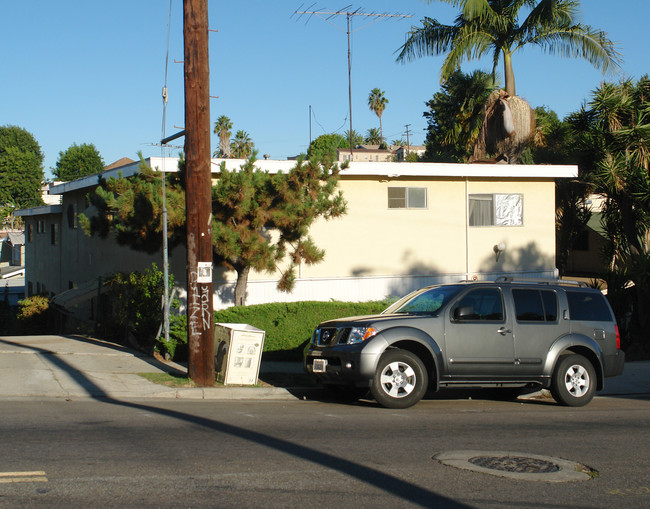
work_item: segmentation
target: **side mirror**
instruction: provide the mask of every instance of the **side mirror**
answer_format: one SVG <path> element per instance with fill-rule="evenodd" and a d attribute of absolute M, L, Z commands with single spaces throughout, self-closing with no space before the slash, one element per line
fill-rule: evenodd
<path fill-rule="evenodd" d="M 453 315 L 455 320 L 459 320 L 460 321 L 469 319 L 475 315 L 472 306 L 462 306 L 464 307 L 459 307 L 455 309 Z"/>

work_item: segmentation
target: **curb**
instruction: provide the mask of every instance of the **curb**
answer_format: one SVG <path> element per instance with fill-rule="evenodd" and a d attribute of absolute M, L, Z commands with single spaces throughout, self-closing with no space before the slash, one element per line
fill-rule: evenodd
<path fill-rule="evenodd" d="M 220 401 L 242 401 L 246 400 L 253 401 L 267 400 L 274 401 L 286 401 L 310 399 L 323 391 L 318 388 L 309 388 L 243 387 L 213 388 L 171 388 L 159 386 L 148 392 L 136 393 L 132 391 L 116 390 L 105 390 L 86 392 L 70 391 L 64 394 L 33 394 L 0 396 L 0 400 L 8 400 L 29 398 L 38 399 L 44 398 L 49 399 L 105 399 L 128 400 L 178 400 L 197 401 L 201 400 Z"/>

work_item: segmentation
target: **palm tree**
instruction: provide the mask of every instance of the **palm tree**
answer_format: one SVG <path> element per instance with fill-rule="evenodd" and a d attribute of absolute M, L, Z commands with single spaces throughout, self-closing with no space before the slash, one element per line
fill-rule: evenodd
<path fill-rule="evenodd" d="M 579 0 L 439 0 L 460 8 L 460 12 L 453 25 L 445 25 L 432 18 L 424 18 L 422 27 L 412 28 L 404 45 L 400 48 L 397 60 L 403 62 L 428 55 L 447 54 L 440 73 L 443 82 L 465 61 L 491 55 L 493 64 L 492 74 L 495 75 L 498 62 L 503 56 L 505 91 L 494 92 L 485 103 L 482 128 L 474 148 L 473 160 L 483 160 L 489 155 L 505 155 L 510 163 L 517 163 L 535 132 L 534 114 L 530 105 L 516 94 L 512 55 L 524 46 L 534 44 L 551 53 L 583 58 L 604 72 L 618 68 L 620 56 L 605 33 L 574 21 L 579 7 Z"/>
<path fill-rule="evenodd" d="M 476 59 L 491 54 L 494 74 L 499 61 L 503 55 L 505 89 L 508 95 L 516 96 L 515 81 L 512 63 L 512 55 L 526 45 L 534 44 L 553 54 L 583 58 L 604 72 L 618 68 L 620 63 L 620 56 L 606 33 L 575 21 L 579 7 L 579 0 L 438 0 L 462 8 L 453 25 L 446 25 L 427 17 L 422 21 L 423 25 L 410 31 L 406 43 L 400 48 L 397 62 L 404 62 L 425 56 L 447 53 L 441 71 L 441 81 L 445 80 L 466 60 Z M 520 23 L 520 10 L 531 10 Z"/>
<path fill-rule="evenodd" d="M 650 166 L 650 142 L 647 134 L 650 130 L 650 117 L 647 112 L 650 101 L 650 79 L 646 75 L 636 83 L 629 79 L 618 84 L 604 83 L 594 92 L 592 101 L 568 119 L 573 131 L 577 136 L 575 145 L 582 154 L 581 169 L 585 169 L 586 177 L 592 184 L 597 192 L 605 196 L 604 219 L 610 225 L 613 260 L 623 254 L 638 254 L 644 250 L 643 243 L 650 244 L 650 181 L 648 177 Z"/>
<path fill-rule="evenodd" d="M 423 113 L 428 122 L 426 142 L 427 148 L 426 156 L 428 160 L 443 162 L 465 162 L 472 153 L 473 147 L 480 134 L 481 128 L 483 107 L 492 92 L 497 86 L 490 74 L 479 70 L 466 74 L 458 70 L 453 73 L 441 84 L 441 91 L 436 93 L 431 100 L 426 103 L 429 110 Z"/>
<path fill-rule="evenodd" d="M 233 126 L 232 121 L 225 115 L 221 115 L 215 123 L 214 129 L 214 133 L 219 136 L 219 151 L 215 151 L 214 157 L 219 157 L 230 158 L 230 137 L 232 133 L 231 130 Z"/>
<path fill-rule="evenodd" d="M 592 190 L 605 198 L 601 211 L 601 224 L 606 242 L 602 253 L 609 265 L 608 288 L 615 289 L 618 280 L 621 284 L 619 289 L 622 293 L 625 284 L 631 280 L 634 284 L 634 291 L 624 291 L 635 298 L 631 316 L 625 319 L 630 323 L 628 331 L 632 338 L 632 342 L 650 341 L 647 331 L 650 325 L 650 140 L 648 134 L 650 130 L 650 78 L 644 76 L 636 83 L 629 79 L 618 84 L 604 83 L 594 93 L 590 102 L 568 118 L 573 140 L 572 147 L 579 156 L 580 175 L 591 185 Z"/>
<path fill-rule="evenodd" d="M 355 130 L 352 130 L 352 131 L 351 135 L 349 130 L 345 130 L 344 137 L 346 141 L 352 140 L 352 147 L 350 148 L 355 148 L 357 145 L 362 144 L 366 141 L 365 140 L 363 136 Z"/>
<path fill-rule="evenodd" d="M 248 158 L 252 153 L 254 145 L 248 133 L 242 130 L 238 130 L 235 135 L 235 137 L 231 143 L 230 146 L 231 153 L 233 158 Z"/>
<path fill-rule="evenodd" d="M 378 116 L 380 124 L 380 143 L 383 142 L 383 131 L 381 118 L 384 111 L 389 101 L 384 95 L 385 92 L 377 88 L 373 88 L 370 93 L 368 97 L 368 105 L 371 111 L 372 111 Z"/>
<path fill-rule="evenodd" d="M 371 128 L 367 130 L 367 135 L 365 139 L 365 142 L 371 145 L 380 145 L 382 140 L 381 141 L 380 131 L 375 128 Z"/>

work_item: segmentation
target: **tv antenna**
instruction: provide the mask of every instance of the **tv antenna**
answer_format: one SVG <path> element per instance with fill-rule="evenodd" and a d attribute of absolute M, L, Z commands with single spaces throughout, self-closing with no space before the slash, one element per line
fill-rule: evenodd
<path fill-rule="evenodd" d="M 352 116 L 352 99 L 351 76 L 351 54 L 350 37 L 351 33 L 355 32 L 379 21 L 391 18 L 409 18 L 413 15 L 388 13 L 364 12 L 360 8 L 352 9 L 351 4 L 339 10 L 335 11 L 307 10 L 295 10 L 294 15 L 299 15 L 298 20 L 304 15 L 309 15 L 306 24 L 314 16 L 318 17 L 343 32 L 344 30 L 331 21 L 338 16 L 346 16 L 347 51 L 348 59 L 348 82 L 349 118 L 350 126 L 349 133 L 350 155 L 350 162 L 353 158 L 353 139 Z M 351 18 L 356 16 L 364 17 L 370 21 L 357 29 L 351 30 Z M 310 9 L 316 4 L 312 4 L 308 9 Z"/>

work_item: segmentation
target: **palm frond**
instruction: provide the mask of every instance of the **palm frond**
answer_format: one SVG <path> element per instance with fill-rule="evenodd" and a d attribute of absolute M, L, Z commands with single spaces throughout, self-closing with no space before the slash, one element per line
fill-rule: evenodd
<path fill-rule="evenodd" d="M 596 30 L 586 25 L 574 25 L 570 27 L 558 27 L 546 30 L 530 37 L 527 42 L 536 44 L 549 53 L 565 57 L 576 57 L 583 58 L 605 73 L 619 71 L 622 60 L 621 55 L 617 50 L 615 44 L 609 40 L 605 32 Z"/>
<path fill-rule="evenodd" d="M 407 33 L 407 40 L 400 49 L 396 61 L 402 63 L 415 60 L 424 56 L 434 56 L 447 51 L 454 47 L 454 40 L 458 29 L 456 26 L 444 25 L 434 19 L 426 18 L 422 22 L 422 27 L 412 27 L 411 31 Z"/>
<path fill-rule="evenodd" d="M 494 38 L 491 32 L 481 30 L 477 30 L 473 27 L 465 27 L 460 29 L 455 39 L 455 44 L 448 53 L 441 68 L 441 80 L 447 79 L 456 69 L 460 68 L 461 63 L 466 60 L 473 60 L 478 59 L 491 51 L 494 46 Z"/>

